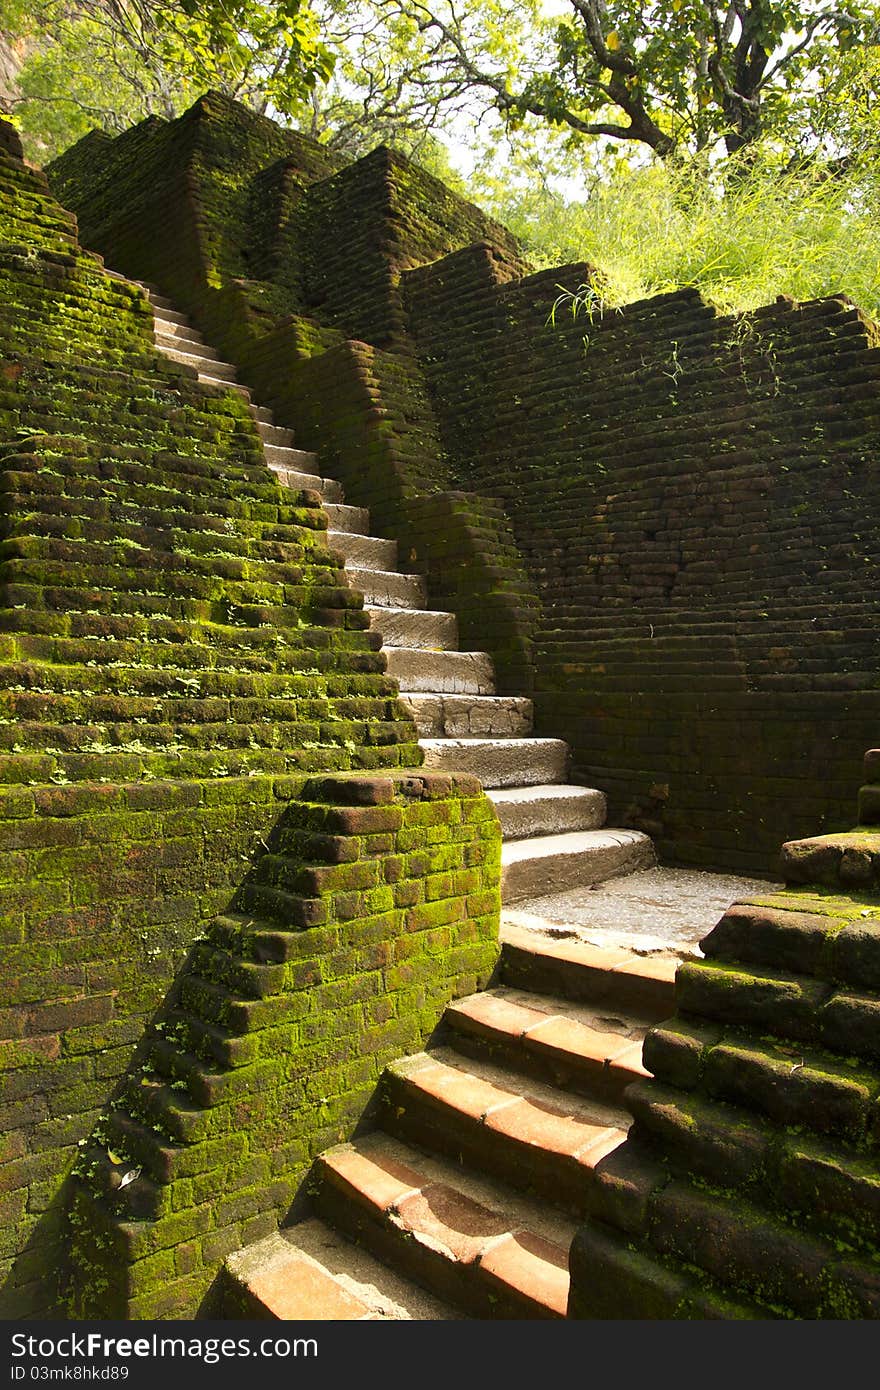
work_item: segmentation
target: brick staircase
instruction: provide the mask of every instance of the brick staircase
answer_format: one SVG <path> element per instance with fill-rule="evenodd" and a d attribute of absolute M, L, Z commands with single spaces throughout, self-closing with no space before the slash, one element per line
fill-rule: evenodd
<path fill-rule="evenodd" d="M 568 1302 L 568 1251 L 579 1223 L 603 1192 L 633 1183 L 632 1157 L 615 1158 L 630 1122 L 621 1102 L 625 1087 L 647 1076 L 641 1063 L 642 1040 L 649 1026 L 668 1015 L 673 1003 L 674 958 L 639 959 L 633 953 L 559 942 L 537 947 L 527 932 L 512 932 L 504 944 L 497 988 L 456 1001 L 448 1007 L 435 1045 L 386 1067 L 376 1095 L 375 1130 L 319 1155 L 308 1183 L 310 1212 L 307 1218 L 233 1254 L 226 1263 L 222 1311 L 225 1316 L 325 1320 L 463 1317 L 501 1319 L 566 1317 Z"/>
<path fill-rule="evenodd" d="M 316 472 L 317 455 L 295 448 L 291 431 L 275 424 L 270 410 L 251 404 L 267 463 L 284 486 L 318 492 L 328 519 L 327 545 L 342 556 L 351 586 L 362 593 L 372 627 L 381 634 L 389 674 L 399 682 L 402 701 L 417 727 L 426 768 L 471 772 L 479 777 L 496 807 L 503 831 L 502 888 L 505 902 L 598 881 L 654 864 L 651 839 L 638 831 L 605 827 L 606 801 L 602 791 L 566 782 L 569 750 L 562 740 L 532 737 L 532 702 L 527 698 L 496 695 L 492 659 L 483 651 L 458 651 L 456 615 L 428 609 L 423 577 L 399 571 L 396 541 L 371 535 L 369 511 L 345 503 L 341 484 Z M 153 310 L 156 345 L 176 363 L 195 372 L 200 381 L 236 389 L 250 402 L 250 391 L 237 383 L 234 365 L 222 362 L 182 314 L 150 285 L 135 281 L 146 291 Z"/>

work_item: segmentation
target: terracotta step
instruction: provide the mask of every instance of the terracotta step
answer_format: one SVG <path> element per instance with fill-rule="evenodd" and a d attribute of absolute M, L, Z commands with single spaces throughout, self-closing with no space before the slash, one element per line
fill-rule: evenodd
<path fill-rule="evenodd" d="M 649 1024 L 633 1017 L 592 1010 L 568 1001 L 502 987 L 457 1000 L 446 1009 L 444 1020 L 457 1050 L 532 1076 L 557 1087 L 620 1104 L 625 1087 L 649 1075 L 642 1062 L 642 1043 Z"/>
<path fill-rule="evenodd" d="M 317 1160 L 312 1174 L 316 1208 L 325 1221 L 343 1231 L 372 1254 L 477 1318 L 564 1318 L 568 1295 L 568 1251 L 577 1223 L 459 1165 L 421 1152 L 381 1132 L 325 1152 Z"/>
<path fill-rule="evenodd" d="M 574 1211 L 586 1210 L 596 1166 L 623 1141 L 629 1121 L 628 1114 L 601 1101 L 588 1101 L 533 1080 L 463 1056 L 449 1047 L 401 1059 L 386 1068 L 380 1085 L 382 1127 L 403 1140 L 458 1158 L 523 1190 Z"/>
<path fill-rule="evenodd" d="M 312 1219 L 280 1231 L 231 1255 L 225 1264 L 221 1311 L 223 1318 L 300 1321 L 317 1320 L 452 1320 L 461 1316 L 445 1304 L 399 1276 L 319 1220 Z"/>
<path fill-rule="evenodd" d="M 506 924 L 503 928 L 500 973 L 503 984 L 526 991 L 569 999 L 652 1021 L 666 1020 L 675 1010 L 675 975 L 680 962 L 677 956 L 663 954 L 641 955 L 626 949 L 595 946 L 573 939 L 558 940 Z"/>

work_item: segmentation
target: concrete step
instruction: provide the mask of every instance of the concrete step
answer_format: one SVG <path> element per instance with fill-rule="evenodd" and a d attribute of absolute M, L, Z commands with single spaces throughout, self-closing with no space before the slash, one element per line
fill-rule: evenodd
<path fill-rule="evenodd" d="M 588 1100 L 543 1084 L 531 1078 L 467 1058 L 450 1048 L 440 1048 L 401 1059 L 385 1069 L 380 1086 L 382 1128 L 404 1141 L 456 1159 L 498 1177 L 531 1195 L 578 1213 L 588 1209 L 596 1166 L 624 1140 L 630 1117 L 620 1109 L 597 1100 Z"/>
<path fill-rule="evenodd" d="M 448 650 L 456 647 L 458 639 L 457 618 L 448 612 L 391 607 L 369 607 L 368 611 L 372 627 L 380 632 L 385 646 Z"/>
<path fill-rule="evenodd" d="M 424 609 L 427 603 L 427 593 L 424 579 L 420 575 L 405 574 L 395 571 L 389 572 L 351 564 L 347 569 L 351 585 L 364 595 L 365 604 L 371 606 L 408 607 Z"/>
<path fill-rule="evenodd" d="M 555 893 L 652 866 L 656 861 L 653 845 L 649 837 L 637 831 L 606 829 L 574 832 L 506 841 L 502 847 L 502 896 L 505 903 Z"/>
<path fill-rule="evenodd" d="M 555 835 L 577 831 L 598 829 L 604 825 L 607 807 L 605 795 L 598 790 L 569 784 L 558 783 L 551 785 L 541 785 L 492 789 L 488 793 L 496 808 L 505 838 L 513 840 L 534 836 Z"/>
<path fill-rule="evenodd" d="M 434 769 L 463 771 L 477 776 L 486 788 L 518 787 L 562 781 L 565 777 L 568 759 L 568 745 L 560 740 L 527 737 L 511 739 L 420 739 L 425 766 Z"/>
<path fill-rule="evenodd" d="M 500 975 L 503 986 L 534 994 L 569 1000 L 621 1016 L 632 1014 L 655 1023 L 668 1019 L 675 1010 L 675 976 L 680 960 L 672 954 L 640 955 L 625 948 L 597 946 L 574 938 L 562 939 L 542 935 L 504 922 Z"/>
<path fill-rule="evenodd" d="M 316 1208 L 322 1218 L 388 1264 L 476 1318 L 564 1318 L 568 1299 L 567 1255 L 576 1223 L 456 1164 L 423 1153 L 381 1132 L 324 1152 L 317 1160 L 312 1175 Z"/>
<path fill-rule="evenodd" d="M 387 671 L 404 689 L 441 694 L 466 694 L 483 695 L 494 694 L 494 672 L 489 655 L 481 652 L 437 652 L 411 648 L 393 647 L 387 650 Z"/>
<path fill-rule="evenodd" d="M 505 696 L 463 696 L 419 693 L 411 691 L 401 691 L 400 698 L 410 714 L 420 735 L 427 738 L 450 737 L 519 737 L 530 734 L 532 726 L 532 702 L 528 698 Z"/>
<path fill-rule="evenodd" d="M 244 1319 L 305 1321 L 318 1320 L 452 1320 L 461 1316 L 442 1302 L 396 1274 L 320 1220 L 311 1219 L 279 1231 L 229 1256 L 224 1267 L 221 1316 L 227 1319 Z"/>
<path fill-rule="evenodd" d="M 336 531 L 344 531 L 356 534 L 369 534 L 370 518 L 368 509 L 348 505 L 340 503 L 325 504 L 325 510 L 328 516 L 329 527 Z"/>
<path fill-rule="evenodd" d="M 324 478 L 319 475 L 287 468 L 276 467 L 270 464 L 270 469 L 275 475 L 280 485 L 291 488 L 296 491 L 309 490 L 318 491 L 324 500 L 333 497 L 337 492 L 341 495 L 341 485 L 334 480 Z"/>
<path fill-rule="evenodd" d="M 327 530 L 327 543 L 330 548 L 339 552 L 345 557 L 346 566 L 360 569 L 393 570 L 397 563 L 397 542 L 393 540 L 335 530 Z"/>
<path fill-rule="evenodd" d="M 531 1076 L 562 1089 L 620 1104 L 627 1086 L 649 1075 L 642 1062 L 642 1043 L 650 1024 L 631 1015 L 610 1015 L 567 1000 L 499 987 L 454 1002 L 445 1011 L 444 1022 L 456 1050 Z"/>

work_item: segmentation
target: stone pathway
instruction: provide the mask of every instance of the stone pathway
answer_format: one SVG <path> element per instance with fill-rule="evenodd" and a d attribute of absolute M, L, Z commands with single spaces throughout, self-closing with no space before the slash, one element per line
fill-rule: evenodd
<path fill-rule="evenodd" d="M 735 900 L 778 892 L 780 883 L 693 870 L 655 867 L 592 885 L 521 900 L 502 915 L 502 937 L 509 936 L 512 930 L 524 930 L 552 938 L 570 938 L 606 946 L 622 946 L 638 951 L 657 951 L 698 954 L 698 944 Z"/>

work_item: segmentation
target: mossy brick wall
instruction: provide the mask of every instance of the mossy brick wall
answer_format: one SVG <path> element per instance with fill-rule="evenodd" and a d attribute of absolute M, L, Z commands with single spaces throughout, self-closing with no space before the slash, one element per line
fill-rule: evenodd
<path fill-rule="evenodd" d="M 567 738 L 573 749 L 576 774 L 609 792 L 613 816 L 650 831 L 669 861 L 762 872 L 774 867 L 780 830 L 787 837 L 847 823 L 849 788 L 877 717 L 877 633 L 870 591 L 879 553 L 870 520 L 877 508 L 878 354 L 873 328 L 843 299 L 797 305 L 787 299 L 743 318 L 721 317 L 692 291 L 659 297 L 621 310 L 548 317 L 561 283 L 574 289 L 592 274 L 585 264 L 498 284 L 487 247 L 474 247 L 404 277 L 410 327 L 428 377 L 454 482 L 499 496 L 542 605 L 534 651 L 536 712 L 540 731 Z"/>
<path fill-rule="evenodd" d="M 218 94 L 209 94 L 175 123 L 148 121 L 111 143 L 89 136 L 52 165 L 53 188 L 80 214 L 84 240 L 116 268 L 157 283 L 237 366 L 241 376 L 281 422 L 294 428 L 298 445 L 319 452 L 322 470 L 343 482 L 350 502 L 370 508 L 374 530 L 399 539 L 403 556 L 428 575 L 434 604 L 456 601 L 463 641 L 492 651 L 502 688 L 520 692 L 531 683 L 529 658 L 534 596 L 496 499 L 449 491 L 449 474 L 421 368 L 406 341 L 400 283 L 404 272 L 477 238 L 486 244 L 496 279 L 521 274 L 525 265 L 510 233 L 398 154 L 384 147 L 338 172 L 323 146 L 280 130 Z M 132 145 L 145 153 L 133 168 Z"/>
<path fill-rule="evenodd" d="M 316 495 L 282 490 L 266 467 L 250 414 L 237 394 L 204 386 L 155 352 L 147 302 L 77 249 L 74 219 L 49 196 L 44 179 L 6 151 L 0 153 L 0 848 L 2 899 L 2 1185 L 4 1315 L 46 1314 L 53 1298 L 52 1276 L 63 1264 L 63 1181 L 194 936 L 227 904 L 271 828 L 311 771 L 417 764 L 421 755 L 360 604 L 323 539 L 327 522 Z"/>
<path fill-rule="evenodd" d="M 377 1080 L 388 1061 L 425 1045 L 450 999 L 485 986 L 497 960 L 501 834 L 493 808 L 474 777 L 417 773 L 314 778 L 288 806 L 228 913 L 216 917 L 192 951 L 106 1117 L 80 1159 L 69 1225 L 74 1251 L 71 1301 L 76 1316 L 189 1317 L 212 1308 L 212 1291 L 226 1255 L 276 1228 L 289 1209 L 316 1154 L 335 1142 L 349 1139 L 364 1120 Z"/>
<path fill-rule="evenodd" d="M 786 891 L 732 905 L 702 944 L 705 958 L 682 963 L 676 978 L 676 1014 L 646 1037 L 644 1061 L 654 1078 L 629 1088 L 625 1100 L 635 1119 L 625 1144 L 603 1164 L 592 1212 L 572 1246 L 572 1316 L 590 1318 L 724 1318 L 877 1319 L 880 1315 L 880 1029 L 880 908 L 877 893 L 880 836 L 866 826 L 858 832 L 785 844 L 782 855 Z M 874 792 L 880 755 L 870 752 L 866 788 Z"/>

